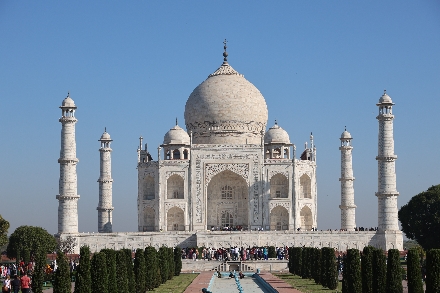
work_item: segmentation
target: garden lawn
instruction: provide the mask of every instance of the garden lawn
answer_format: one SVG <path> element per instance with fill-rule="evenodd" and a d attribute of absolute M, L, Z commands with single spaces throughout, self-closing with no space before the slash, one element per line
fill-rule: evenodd
<path fill-rule="evenodd" d="M 299 276 L 298 276 L 291 274 L 273 274 L 278 277 L 287 283 L 291 285 L 296 289 L 304 293 L 320 293 L 341 292 L 342 290 L 342 283 L 338 281 L 338 288 L 335 290 L 331 290 L 315 283 L 313 279 L 311 280 L 307 279 L 303 279 Z"/>
<path fill-rule="evenodd" d="M 185 291 L 185 290 L 192 282 L 198 275 L 199 274 L 181 274 L 178 276 L 174 276 L 172 280 L 168 280 L 166 283 L 162 284 L 157 288 L 156 287 L 153 291 L 155 292 L 166 293 L 181 293 Z"/>

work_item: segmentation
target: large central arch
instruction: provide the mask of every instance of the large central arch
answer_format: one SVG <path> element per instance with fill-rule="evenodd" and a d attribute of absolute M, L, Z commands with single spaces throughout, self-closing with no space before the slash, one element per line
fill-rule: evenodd
<path fill-rule="evenodd" d="M 243 177 L 229 170 L 225 170 L 214 176 L 209 183 L 207 190 L 207 228 L 210 229 L 213 227 L 217 228 L 228 227 L 233 227 L 240 226 L 245 229 L 248 228 L 249 221 L 248 220 L 249 211 L 248 188 L 247 184 Z"/>

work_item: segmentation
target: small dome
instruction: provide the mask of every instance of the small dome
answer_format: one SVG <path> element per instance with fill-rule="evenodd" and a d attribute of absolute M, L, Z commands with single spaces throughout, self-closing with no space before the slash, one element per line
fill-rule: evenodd
<path fill-rule="evenodd" d="M 111 137 L 110 136 L 108 132 L 107 134 L 106 130 L 101 136 L 100 140 L 103 141 L 111 141 Z"/>
<path fill-rule="evenodd" d="M 393 104 L 393 103 L 389 95 L 386 94 L 386 90 L 382 96 L 381 96 L 379 100 L 379 104 Z"/>
<path fill-rule="evenodd" d="M 186 131 L 177 125 L 176 125 L 172 128 L 165 134 L 163 144 L 172 144 L 189 145 L 190 143 L 190 138 Z"/>
<path fill-rule="evenodd" d="M 268 130 L 265 134 L 264 139 L 264 143 L 266 144 L 275 143 L 286 144 L 290 144 L 289 134 L 276 123 L 275 124 L 275 125 Z"/>
<path fill-rule="evenodd" d="M 341 139 L 352 139 L 351 134 L 347 131 L 345 130 L 341 135 Z"/>
<path fill-rule="evenodd" d="M 69 95 L 63 100 L 62 105 L 62 107 L 76 108 L 76 106 L 74 102 L 70 97 Z"/>

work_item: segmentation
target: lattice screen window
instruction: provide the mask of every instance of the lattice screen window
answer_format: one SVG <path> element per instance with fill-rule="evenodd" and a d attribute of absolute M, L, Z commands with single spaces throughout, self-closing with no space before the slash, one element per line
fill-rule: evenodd
<path fill-rule="evenodd" d="M 222 199 L 232 199 L 232 188 L 229 186 L 226 186 L 222 187 Z"/>

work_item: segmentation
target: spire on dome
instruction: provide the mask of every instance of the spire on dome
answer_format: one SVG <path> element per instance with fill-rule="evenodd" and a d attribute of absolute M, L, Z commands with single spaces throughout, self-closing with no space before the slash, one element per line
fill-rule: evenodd
<path fill-rule="evenodd" d="M 227 63 L 227 60 L 228 54 L 226 50 L 227 50 L 227 46 L 226 43 L 227 45 L 227 40 L 225 39 L 223 43 L 224 45 L 224 51 L 223 55 L 224 59 L 224 63 Z"/>
<path fill-rule="evenodd" d="M 176 125 L 175 123 L 176 127 L 178 124 L 178 120 L 176 116 Z"/>

